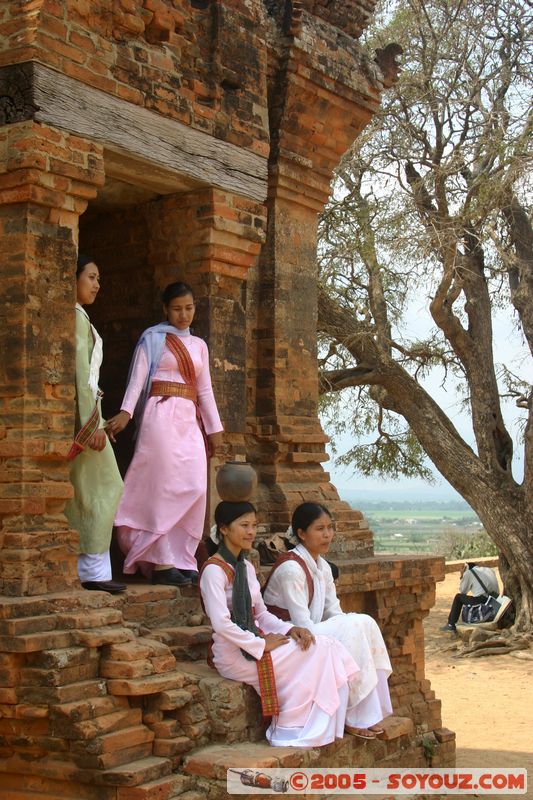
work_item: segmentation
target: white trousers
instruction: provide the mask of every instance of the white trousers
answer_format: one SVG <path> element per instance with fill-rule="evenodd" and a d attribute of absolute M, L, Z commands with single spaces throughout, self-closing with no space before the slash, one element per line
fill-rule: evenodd
<path fill-rule="evenodd" d="M 377 686 L 364 698 L 355 706 L 349 707 L 346 716 L 346 723 L 351 726 L 355 727 L 364 728 L 375 725 L 393 713 L 390 697 L 387 679 L 388 675 L 384 670 L 377 669 L 378 682 Z"/>
<path fill-rule="evenodd" d="M 109 551 L 97 554 L 83 553 L 78 556 L 78 575 L 81 582 L 104 581 L 108 581 L 112 579 L 112 571 Z"/>

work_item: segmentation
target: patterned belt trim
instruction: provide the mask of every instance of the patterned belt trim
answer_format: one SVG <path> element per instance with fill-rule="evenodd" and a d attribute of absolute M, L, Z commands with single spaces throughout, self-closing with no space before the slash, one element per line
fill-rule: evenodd
<path fill-rule="evenodd" d="M 197 391 L 195 387 L 187 384 L 169 381 L 163 381 L 153 380 L 150 391 L 150 396 L 155 396 L 168 397 L 173 396 L 180 397 L 191 400 L 196 403 L 197 401 Z"/>

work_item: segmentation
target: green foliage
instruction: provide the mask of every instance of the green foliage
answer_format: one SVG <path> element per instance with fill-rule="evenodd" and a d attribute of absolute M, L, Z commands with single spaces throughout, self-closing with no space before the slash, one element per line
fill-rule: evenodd
<path fill-rule="evenodd" d="M 431 767 L 432 760 L 435 754 L 436 748 L 436 741 L 433 735 L 431 736 L 427 734 L 422 737 L 422 746 L 425 759 Z"/>
<path fill-rule="evenodd" d="M 319 409 L 322 421 L 330 436 L 330 445 L 337 464 L 349 467 L 356 473 L 366 476 L 377 475 L 391 479 L 398 479 L 402 476 L 421 477 L 430 483 L 434 483 L 434 473 L 429 469 L 426 455 L 415 435 L 398 416 L 381 409 L 371 397 L 367 388 L 357 390 L 349 389 L 342 393 L 327 393 L 321 396 Z M 338 449 L 338 439 L 347 435 L 358 443 L 340 455 Z"/>
<path fill-rule="evenodd" d="M 485 530 L 481 529 L 472 534 L 461 531 L 456 531 L 452 527 L 443 532 L 440 542 L 442 546 L 441 552 L 447 560 L 456 560 L 494 556 L 499 556 L 497 547 L 488 535 Z"/>

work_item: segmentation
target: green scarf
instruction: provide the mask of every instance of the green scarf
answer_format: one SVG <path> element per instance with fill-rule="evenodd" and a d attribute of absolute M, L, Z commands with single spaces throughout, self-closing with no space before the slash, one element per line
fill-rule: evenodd
<path fill-rule="evenodd" d="M 250 632 L 257 636 L 260 636 L 260 631 L 256 626 L 254 621 L 252 608 L 251 597 L 248 584 L 246 563 L 242 549 L 237 558 L 222 542 L 219 546 L 217 552 L 226 562 L 232 566 L 235 572 L 232 590 L 232 610 L 231 617 L 233 622 L 240 628 Z M 252 655 L 241 649 L 241 652 L 246 659 L 251 660 L 256 660 Z"/>

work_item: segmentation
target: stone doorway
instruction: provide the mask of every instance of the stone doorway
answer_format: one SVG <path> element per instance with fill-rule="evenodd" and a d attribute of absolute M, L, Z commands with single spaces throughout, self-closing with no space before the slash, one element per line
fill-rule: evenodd
<path fill-rule="evenodd" d="M 178 241 L 174 251 L 174 269 L 171 262 L 164 270 L 158 269 L 158 240 L 162 234 L 160 223 L 161 202 L 165 196 L 178 194 L 190 189 L 190 182 L 181 182 L 179 176 L 173 175 L 172 181 L 143 166 L 104 152 L 106 182 L 79 220 L 79 251 L 94 258 L 100 269 L 102 288 L 94 305 L 89 310 L 91 320 L 104 340 L 104 359 L 101 371 L 100 384 L 104 394 L 102 406 L 104 417 L 117 413 L 125 390 L 130 362 L 139 335 L 147 327 L 162 320 L 160 293 L 165 282 L 182 278 L 181 263 Z M 124 476 L 133 452 L 133 425 L 129 425 L 117 440 L 115 450 L 120 470 Z M 179 224 L 179 212 L 174 220 L 177 228 Z"/>

